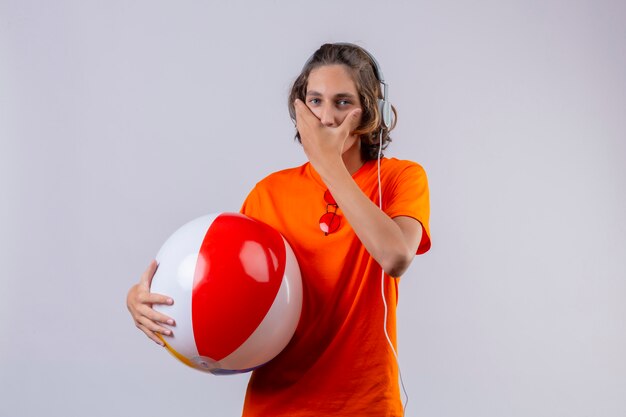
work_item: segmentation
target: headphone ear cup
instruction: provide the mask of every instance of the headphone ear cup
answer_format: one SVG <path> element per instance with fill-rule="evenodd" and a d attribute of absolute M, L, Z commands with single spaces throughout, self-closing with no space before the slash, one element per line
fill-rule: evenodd
<path fill-rule="evenodd" d="M 383 127 L 387 129 L 393 125 L 393 112 L 391 106 L 389 102 L 383 99 L 379 99 L 378 102 L 379 107 L 379 111 L 382 121 Z"/>

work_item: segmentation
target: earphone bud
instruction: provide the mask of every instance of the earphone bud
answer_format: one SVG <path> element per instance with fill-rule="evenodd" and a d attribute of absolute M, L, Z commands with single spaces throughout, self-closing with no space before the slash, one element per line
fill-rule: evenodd
<path fill-rule="evenodd" d="M 387 100 L 383 99 L 379 99 L 378 102 L 379 106 L 379 110 L 382 120 L 382 124 L 384 128 L 389 129 L 393 125 L 393 121 L 394 115 L 390 104 Z M 386 90 L 386 85 L 384 85 L 384 86 Z"/>

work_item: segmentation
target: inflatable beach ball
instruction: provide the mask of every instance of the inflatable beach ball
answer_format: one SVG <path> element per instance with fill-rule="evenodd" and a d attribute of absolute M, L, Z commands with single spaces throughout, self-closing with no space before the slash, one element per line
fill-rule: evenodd
<path fill-rule="evenodd" d="M 299 268 L 292 250 L 281 234 L 266 224 L 237 213 L 218 213 L 197 218 L 178 229 L 162 246 L 156 257 L 159 266 L 152 280 L 151 292 L 169 295 L 174 301 L 174 305 L 154 305 L 155 309 L 173 318 L 177 325 L 171 326 L 172 336 L 160 336 L 170 353 L 184 363 L 194 368 L 215 374 L 245 373 L 273 359 L 289 342 L 299 321 L 302 303 L 302 286 Z"/>

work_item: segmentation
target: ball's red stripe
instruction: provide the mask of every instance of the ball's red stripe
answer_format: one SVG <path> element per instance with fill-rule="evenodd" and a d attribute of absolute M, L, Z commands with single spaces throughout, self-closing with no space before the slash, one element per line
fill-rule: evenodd
<path fill-rule="evenodd" d="M 196 268 L 192 296 L 193 331 L 199 354 L 218 361 L 227 356 L 240 346 L 258 326 L 271 306 L 282 282 L 285 266 L 286 252 L 281 235 L 268 225 L 236 213 L 223 213 L 216 218 L 210 226 L 202 243 Z"/>

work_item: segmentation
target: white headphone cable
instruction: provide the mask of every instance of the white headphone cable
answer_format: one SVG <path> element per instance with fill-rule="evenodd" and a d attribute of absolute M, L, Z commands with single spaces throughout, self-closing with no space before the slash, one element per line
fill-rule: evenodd
<path fill-rule="evenodd" d="M 387 329 L 387 322 L 388 308 L 385 297 L 384 285 L 385 279 L 385 273 L 381 266 L 381 295 L 384 307 L 384 315 L 383 328 L 385 336 L 395 358 L 402 388 L 406 399 L 403 405 L 403 417 L 406 413 L 406 409 L 409 401 L 409 397 L 404 384 L 400 367 L 398 355 L 390 339 Z M 379 207 L 382 211 L 382 197 L 381 174 L 382 141 L 383 130 L 381 128 L 379 138 L 379 146 L 377 162 L 378 172 Z"/>

